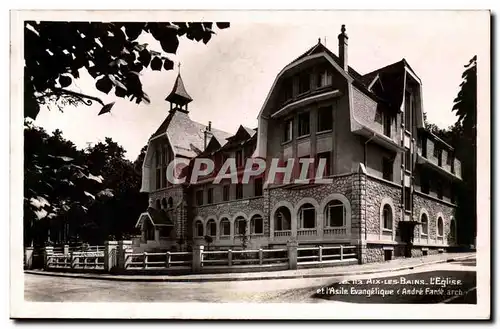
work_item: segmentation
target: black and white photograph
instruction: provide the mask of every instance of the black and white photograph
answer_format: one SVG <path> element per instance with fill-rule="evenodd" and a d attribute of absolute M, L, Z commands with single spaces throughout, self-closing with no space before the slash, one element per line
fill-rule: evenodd
<path fill-rule="evenodd" d="M 490 27 L 490 11 L 345 11 L 305 11 L 11 11 L 11 185 L 10 246 L 11 318 L 281 319 L 490 319 Z"/>

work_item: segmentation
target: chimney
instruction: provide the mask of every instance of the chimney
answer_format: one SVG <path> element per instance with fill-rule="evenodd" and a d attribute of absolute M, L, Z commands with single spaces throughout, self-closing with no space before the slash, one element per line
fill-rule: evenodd
<path fill-rule="evenodd" d="M 204 148 L 205 150 L 207 146 L 209 141 L 212 136 L 211 129 L 211 121 L 209 121 L 208 125 L 205 130 L 204 133 Z"/>
<path fill-rule="evenodd" d="M 345 34 L 346 30 L 345 25 L 341 25 L 341 32 L 338 36 L 339 44 L 339 55 L 340 63 L 343 69 L 347 72 L 348 70 L 348 37 L 346 33 Z"/>

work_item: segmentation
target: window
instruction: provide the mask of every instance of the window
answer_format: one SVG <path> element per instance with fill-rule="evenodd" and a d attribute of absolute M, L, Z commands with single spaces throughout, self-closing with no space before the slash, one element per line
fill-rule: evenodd
<path fill-rule="evenodd" d="M 167 202 L 165 198 L 164 197 L 161 201 L 161 205 L 162 207 L 160 208 L 165 209 L 167 208 Z"/>
<path fill-rule="evenodd" d="M 285 102 L 293 98 L 293 80 L 292 78 L 288 78 L 284 80 L 283 85 L 283 102 Z"/>
<path fill-rule="evenodd" d="M 412 155 L 410 149 L 405 149 L 404 158 L 405 156 L 404 160 L 405 170 L 410 171 L 412 170 Z"/>
<path fill-rule="evenodd" d="M 413 109 L 412 110 L 413 102 L 413 94 L 408 91 L 406 91 L 405 96 L 405 106 L 404 110 L 405 114 L 405 129 L 409 131 L 411 130 L 411 116 Z"/>
<path fill-rule="evenodd" d="M 308 112 L 303 113 L 299 114 L 298 118 L 299 128 L 298 137 L 310 134 L 310 113 Z"/>
<path fill-rule="evenodd" d="M 454 241 L 456 238 L 456 226 L 455 221 L 453 218 L 450 222 L 450 232 L 449 234 L 450 240 Z"/>
<path fill-rule="evenodd" d="M 223 236 L 229 236 L 230 234 L 230 223 L 228 219 L 227 218 L 223 218 L 220 223 L 220 235 Z"/>
<path fill-rule="evenodd" d="M 299 94 L 305 93 L 306 92 L 310 90 L 311 81 L 309 72 L 305 71 L 307 72 L 302 72 L 299 76 Z"/>
<path fill-rule="evenodd" d="M 223 201 L 229 201 L 230 195 L 230 185 L 224 185 L 223 188 Z"/>
<path fill-rule="evenodd" d="M 203 237 L 204 236 L 203 227 L 203 223 L 200 221 L 196 221 L 195 228 L 195 236 L 199 237 Z"/>
<path fill-rule="evenodd" d="M 437 196 L 439 199 L 443 199 L 443 182 L 439 181 L 437 181 L 436 188 Z"/>
<path fill-rule="evenodd" d="M 388 137 L 391 137 L 391 120 L 392 120 L 391 116 L 387 113 L 383 113 L 383 125 L 384 135 Z"/>
<path fill-rule="evenodd" d="M 326 106 L 328 107 L 322 107 L 318 109 L 318 132 L 332 130 L 333 126 L 333 111 L 331 106 Z"/>
<path fill-rule="evenodd" d="M 251 220 L 251 233 L 254 234 L 263 234 L 263 218 L 259 215 L 254 215 Z"/>
<path fill-rule="evenodd" d="M 439 217 L 437 221 L 437 231 L 438 231 L 437 233 L 440 238 L 441 236 L 442 238 L 444 229 L 443 225 L 443 221 L 442 217 Z"/>
<path fill-rule="evenodd" d="M 242 167 L 243 163 L 243 152 L 242 150 L 238 150 L 237 152 L 236 150 L 236 164 L 237 168 L 238 168 Z"/>
<path fill-rule="evenodd" d="M 315 174 L 316 174 L 320 159 L 324 159 L 325 165 L 323 173 L 323 177 L 326 177 L 331 175 L 331 152 L 321 152 L 323 153 L 318 153 L 317 156 L 315 164 L 316 170 Z"/>
<path fill-rule="evenodd" d="M 173 208 L 173 201 L 172 197 L 169 197 L 168 202 L 168 208 Z"/>
<path fill-rule="evenodd" d="M 261 177 L 254 179 L 254 196 L 262 196 L 263 194 L 263 180 Z"/>
<path fill-rule="evenodd" d="M 293 120 L 291 119 L 284 121 L 284 130 L 283 141 L 286 142 L 291 141 L 293 137 Z"/>
<path fill-rule="evenodd" d="M 213 202 L 213 188 L 209 188 L 207 192 L 207 202 L 208 204 L 212 204 Z"/>
<path fill-rule="evenodd" d="M 224 185 L 223 188 L 223 201 L 229 201 L 230 195 L 230 185 Z"/>
<path fill-rule="evenodd" d="M 300 207 L 298 215 L 299 217 L 299 229 L 304 229 L 315 228 L 315 223 L 316 219 L 315 210 L 314 206 L 308 203 Z"/>
<path fill-rule="evenodd" d="M 430 180 L 429 176 L 426 172 L 422 172 L 420 180 L 421 180 L 421 189 L 422 193 L 424 193 L 428 194 L 430 190 Z"/>
<path fill-rule="evenodd" d="M 332 72 L 329 70 L 325 68 L 320 68 L 317 76 L 316 87 L 319 88 L 331 85 L 332 83 Z"/>
<path fill-rule="evenodd" d="M 385 204 L 383 208 L 383 214 L 382 212 L 383 218 L 383 228 L 386 230 L 392 230 L 393 224 L 392 226 L 393 219 L 392 210 L 389 204 Z"/>
<path fill-rule="evenodd" d="M 383 179 L 390 181 L 394 180 L 393 179 L 393 168 L 394 160 L 389 158 L 383 158 L 383 163 L 382 167 L 383 171 Z"/>
<path fill-rule="evenodd" d="M 160 189 L 161 187 L 161 169 L 159 168 L 157 169 L 156 170 L 156 189 Z"/>
<path fill-rule="evenodd" d="M 241 184 L 236 184 L 236 199 L 242 199 L 243 197 L 243 185 Z"/>
<path fill-rule="evenodd" d="M 331 200 L 325 208 L 325 227 L 342 227 L 346 225 L 346 210 L 343 203 L 338 200 Z"/>
<path fill-rule="evenodd" d="M 212 219 L 207 222 L 207 235 L 210 236 L 216 236 L 216 224 L 215 220 Z"/>
<path fill-rule="evenodd" d="M 452 188 L 450 190 L 450 202 L 454 204 L 456 201 L 456 196 L 455 191 L 453 185 Z"/>
<path fill-rule="evenodd" d="M 424 136 L 422 136 L 421 139 L 422 155 L 423 157 L 427 157 L 427 138 Z"/>
<path fill-rule="evenodd" d="M 434 150 L 433 155 L 436 159 L 437 157 L 438 165 L 438 166 L 442 166 L 442 150 L 436 145 L 434 145 Z"/>
<path fill-rule="evenodd" d="M 421 234 L 427 236 L 428 232 L 428 219 L 426 214 L 424 212 L 421 217 Z"/>
<path fill-rule="evenodd" d="M 404 190 L 404 206 L 406 211 L 411 211 L 411 191 L 409 187 L 405 187 Z"/>
<path fill-rule="evenodd" d="M 245 234 L 246 226 L 246 221 L 243 217 L 239 216 L 235 221 L 235 235 L 243 235 Z"/>
<path fill-rule="evenodd" d="M 160 199 L 157 199 L 155 205 L 156 205 L 156 209 L 159 210 L 161 209 L 161 203 Z"/>
<path fill-rule="evenodd" d="M 195 195 L 196 201 L 196 205 L 201 206 L 199 205 L 203 205 L 203 190 L 197 190 Z"/>
<path fill-rule="evenodd" d="M 290 210 L 286 207 L 282 206 L 276 210 L 274 219 L 275 221 L 274 230 L 277 231 L 282 231 L 291 230 L 291 215 Z"/>

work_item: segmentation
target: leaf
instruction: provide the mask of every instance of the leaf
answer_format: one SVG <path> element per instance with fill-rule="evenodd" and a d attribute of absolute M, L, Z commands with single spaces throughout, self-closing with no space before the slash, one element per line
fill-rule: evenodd
<path fill-rule="evenodd" d="M 108 94 L 111 90 L 113 85 L 112 84 L 110 79 L 106 76 L 104 76 L 96 82 L 96 88 L 100 91 L 106 94 Z"/>
<path fill-rule="evenodd" d="M 177 35 L 175 31 L 169 31 L 163 35 L 159 41 L 162 48 L 165 52 L 175 54 L 179 45 L 179 41 Z"/>
<path fill-rule="evenodd" d="M 102 183 L 103 182 L 103 178 L 100 174 L 99 176 L 95 176 L 90 173 L 89 172 L 88 179 L 89 179 L 93 180 L 99 183 Z"/>
<path fill-rule="evenodd" d="M 39 220 L 45 218 L 47 216 L 48 212 L 46 210 L 42 209 L 40 210 L 34 211 L 35 214 Z"/>
<path fill-rule="evenodd" d="M 113 84 L 114 85 L 121 88 L 125 90 L 127 90 L 127 88 L 123 83 L 116 79 L 116 77 L 112 75 L 108 75 L 108 76 L 110 80 Z"/>
<path fill-rule="evenodd" d="M 110 112 L 112 108 L 115 103 L 116 102 L 112 102 L 110 103 L 103 106 L 103 107 L 98 114 L 99 115 L 100 115 Z"/>
<path fill-rule="evenodd" d="M 142 63 L 142 65 L 145 67 L 147 67 L 149 64 L 151 60 L 151 56 L 150 52 L 146 49 L 140 51 L 138 60 Z"/>
<path fill-rule="evenodd" d="M 67 86 L 71 85 L 72 81 L 71 77 L 70 77 L 66 75 L 61 75 L 59 78 L 59 84 L 60 84 L 62 88 L 69 87 Z"/>
<path fill-rule="evenodd" d="M 164 69 L 168 71 L 168 70 L 172 70 L 174 66 L 174 65 L 173 61 L 169 60 L 171 59 L 165 58 L 163 68 L 164 66 Z"/>
<path fill-rule="evenodd" d="M 225 29 L 230 27 L 230 23 L 228 22 L 217 22 L 216 25 L 219 29 Z"/>
<path fill-rule="evenodd" d="M 97 196 L 101 198 L 110 198 L 114 197 L 113 190 L 109 188 L 107 188 L 103 190 L 99 192 L 98 192 Z"/>
<path fill-rule="evenodd" d="M 70 162 L 74 160 L 73 158 L 65 156 L 59 156 L 56 158 L 58 158 L 66 162 Z"/>
<path fill-rule="evenodd" d="M 89 197 L 95 200 L 95 196 L 90 193 L 86 191 L 84 191 L 84 194 Z"/>
<path fill-rule="evenodd" d="M 155 71 L 160 71 L 162 66 L 162 59 L 161 61 L 160 57 L 154 57 L 151 61 L 151 69 Z"/>
<path fill-rule="evenodd" d="M 144 23 L 137 23 L 133 22 L 135 23 L 125 23 L 125 32 L 129 40 L 133 40 L 137 39 L 142 32 L 143 29 L 145 25 Z"/>

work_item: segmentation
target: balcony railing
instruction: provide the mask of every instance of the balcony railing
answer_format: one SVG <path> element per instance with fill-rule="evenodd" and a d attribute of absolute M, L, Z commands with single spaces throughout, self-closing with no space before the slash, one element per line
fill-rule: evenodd
<path fill-rule="evenodd" d="M 328 228 L 324 228 L 323 231 L 324 235 L 346 235 L 347 233 L 347 228 L 345 227 L 326 227 Z"/>
<path fill-rule="evenodd" d="M 276 237 L 291 236 L 291 230 L 282 230 L 280 231 L 276 231 L 274 232 L 274 236 Z"/>
<path fill-rule="evenodd" d="M 317 229 L 315 228 L 313 229 L 299 229 L 297 232 L 297 236 L 313 236 L 317 235 Z"/>

